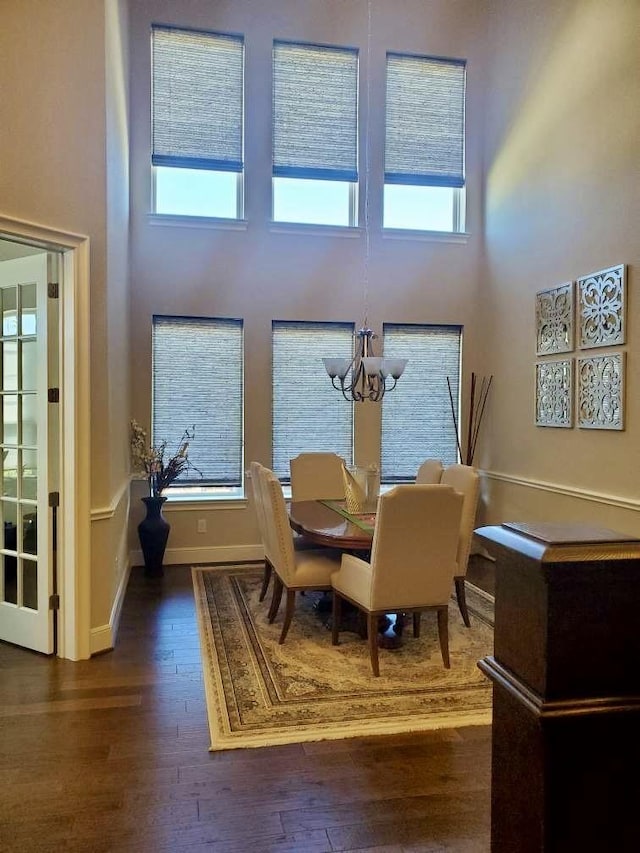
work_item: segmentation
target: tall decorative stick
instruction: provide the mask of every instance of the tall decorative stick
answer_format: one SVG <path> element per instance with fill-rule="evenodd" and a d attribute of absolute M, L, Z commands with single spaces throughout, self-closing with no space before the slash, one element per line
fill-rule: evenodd
<path fill-rule="evenodd" d="M 447 383 L 452 416 L 456 438 L 457 447 L 460 460 L 467 465 L 472 466 L 481 424 L 484 414 L 493 376 L 483 377 L 480 383 L 478 396 L 476 400 L 476 374 L 472 372 L 471 377 L 469 415 L 466 449 L 466 458 L 462 452 L 459 437 L 458 422 L 449 378 L 447 375 Z"/>
<path fill-rule="evenodd" d="M 458 426 L 454 403 L 452 394 L 450 381 L 447 375 L 447 383 L 449 395 L 452 417 L 454 425 L 455 434 L 459 458 L 462 459 L 462 453 L 459 439 L 459 435 Z"/>

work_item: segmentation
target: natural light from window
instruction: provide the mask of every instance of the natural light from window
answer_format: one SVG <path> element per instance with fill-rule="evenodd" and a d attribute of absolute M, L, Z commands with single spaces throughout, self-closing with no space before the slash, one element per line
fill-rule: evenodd
<path fill-rule="evenodd" d="M 233 219 L 241 218 L 239 198 L 242 176 L 235 172 L 215 171 L 166 167 L 155 167 L 155 213 L 167 215 L 222 218 Z"/>
<path fill-rule="evenodd" d="M 455 195 L 460 196 L 461 191 L 455 188 L 393 184 L 386 184 L 384 188 L 384 228 L 447 232 L 455 232 L 463 229 L 456 215 L 457 208 Z"/>
<path fill-rule="evenodd" d="M 273 221 L 279 222 L 349 227 L 355 225 L 355 185 L 346 181 L 336 181 L 275 177 L 273 181 Z"/>

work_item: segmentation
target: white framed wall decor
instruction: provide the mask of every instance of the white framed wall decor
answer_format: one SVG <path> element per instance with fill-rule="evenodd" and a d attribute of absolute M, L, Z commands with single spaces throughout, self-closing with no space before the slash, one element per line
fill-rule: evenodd
<path fill-rule="evenodd" d="M 563 360 L 538 362 L 535 367 L 536 373 L 536 407 L 535 422 L 536 426 L 572 428 L 573 424 L 573 358 Z"/>
<path fill-rule="evenodd" d="M 595 356 L 578 358 L 577 362 L 578 382 L 578 412 L 577 419 L 579 428 L 592 429 L 624 430 L 624 400 L 625 352 L 618 352 Z"/>
<path fill-rule="evenodd" d="M 542 355 L 570 352 L 574 349 L 574 282 L 568 282 L 554 288 L 538 292 L 536 296 L 535 310 L 536 318 L 536 355 Z"/>
<path fill-rule="evenodd" d="M 625 343 L 626 283 L 625 264 L 621 264 L 577 279 L 578 297 L 578 315 L 579 345 L 580 349 L 608 346 L 617 346 Z"/>

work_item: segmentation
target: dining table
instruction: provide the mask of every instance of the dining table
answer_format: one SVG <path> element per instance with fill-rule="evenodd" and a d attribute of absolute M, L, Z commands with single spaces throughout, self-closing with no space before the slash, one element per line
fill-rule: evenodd
<path fill-rule="evenodd" d="M 374 533 L 376 514 L 371 512 L 353 513 L 348 511 L 345 500 L 324 500 L 317 500 L 290 502 L 288 506 L 289 520 L 291 528 L 308 542 L 318 546 L 328 547 L 355 554 L 365 559 L 369 558 Z M 404 624 L 404 614 L 389 614 L 381 619 L 378 642 L 379 647 L 392 649 L 400 647 Z M 325 612 L 330 609 L 330 596 L 325 596 L 318 605 L 318 611 Z"/>
<path fill-rule="evenodd" d="M 375 523 L 375 513 L 349 513 L 344 500 L 312 500 L 289 503 L 289 519 L 291 528 L 308 541 L 314 544 L 362 554 L 370 551 Z"/>

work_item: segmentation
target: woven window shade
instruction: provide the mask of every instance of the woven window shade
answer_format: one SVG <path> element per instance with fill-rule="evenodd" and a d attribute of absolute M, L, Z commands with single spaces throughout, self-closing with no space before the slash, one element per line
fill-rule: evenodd
<path fill-rule="evenodd" d="M 152 137 L 152 165 L 240 172 L 243 168 L 243 78 L 244 44 L 242 37 L 160 27 L 152 29 Z"/>
<path fill-rule="evenodd" d="M 437 59 L 387 53 L 385 161 L 385 183 L 432 186 L 464 187 L 465 78 L 466 65 L 463 61 Z"/>
<path fill-rule="evenodd" d="M 290 482 L 289 460 L 303 452 L 335 452 L 351 464 L 353 456 L 353 405 L 346 401 L 332 386 L 321 359 L 328 356 L 349 358 L 353 357 L 354 325 L 349 323 L 326 323 L 274 321 L 272 325 L 273 337 L 273 470 L 283 482 Z"/>
<path fill-rule="evenodd" d="M 357 165 L 358 55 L 355 49 L 327 47 L 275 41 L 273 49 L 273 175 L 277 177 L 307 178 L 356 182 L 358 178 Z"/>
<path fill-rule="evenodd" d="M 382 430 L 381 479 L 385 482 L 414 481 L 419 466 L 427 457 L 440 458 L 445 465 L 458 462 L 456 436 L 451 411 L 447 381 L 449 376 L 457 418 L 461 351 L 461 327 L 384 324 L 384 351 L 408 359 L 407 367 L 396 388 L 384 397 L 382 409 Z"/>
<path fill-rule="evenodd" d="M 189 458 L 202 473 L 203 477 L 186 474 L 176 480 L 176 484 L 240 486 L 242 482 L 243 395 L 243 325 L 241 320 L 153 316 L 153 407 L 152 434 L 155 445 L 166 439 L 169 457 L 177 449 L 184 429 L 195 424 L 195 438 L 189 449 Z"/>

